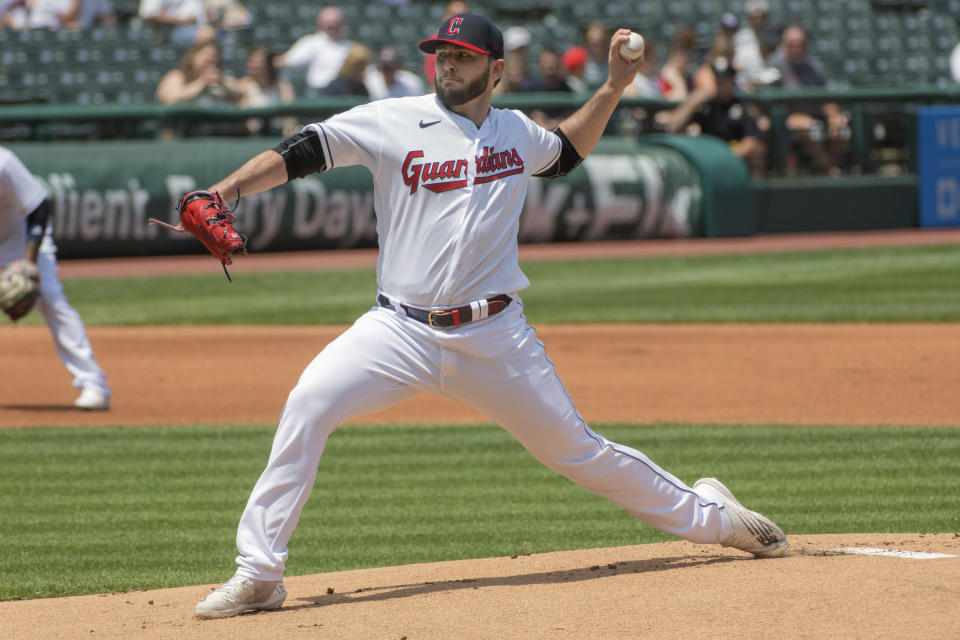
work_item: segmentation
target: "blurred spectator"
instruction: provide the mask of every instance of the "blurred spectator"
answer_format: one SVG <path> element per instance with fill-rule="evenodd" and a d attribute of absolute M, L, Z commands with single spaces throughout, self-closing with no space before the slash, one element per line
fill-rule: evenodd
<path fill-rule="evenodd" d="M 507 29 L 504 33 L 505 67 L 501 82 L 495 86 L 494 93 L 498 94 L 530 91 L 532 81 L 527 62 L 527 52 L 531 37 L 528 30 L 520 26 L 514 26 Z"/>
<path fill-rule="evenodd" d="M 251 49 L 246 61 L 246 76 L 240 80 L 240 86 L 243 92 L 239 105 L 245 107 L 263 107 L 292 102 L 295 97 L 294 88 L 288 80 L 279 78 L 273 61 L 274 55 L 269 47 L 262 46 Z M 269 128 L 286 137 L 296 132 L 296 118 L 288 117 L 286 118 L 275 118 L 269 121 Z M 267 134 L 267 122 L 259 118 L 251 118 L 245 123 L 250 134 Z"/>
<path fill-rule="evenodd" d="M 210 25 L 219 33 L 252 26 L 253 20 L 252 15 L 246 7 L 237 0 L 203 0 Z"/>
<path fill-rule="evenodd" d="M 372 62 L 372 54 L 367 47 L 356 42 L 350 49 L 337 76 L 324 88 L 323 95 L 338 96 L 357 96 L 370 97 L 364 82 L 364 78 L 367 68 Z"/>
<path fill-rule="evenodd" d="M 748 0 L 744 5 L 747 16 L 748 24 L 738 30 L 734 36 L 734 46 L 733 65 L 739 72 L 738 82 L 743 89 L 749 91 L 756 87 L 772 84 L 779 76 L 775 69 L 767 66 L 766 59 L 779 43 L 779 29 L 770 22 L 770 8 L 767 0 Z"/>
<path fill-rule="evenodd" d="M 625 90 L 623 95 L 627 97 L 657 99 L 663 99 L 665 84 L 658 71 L 658 62 L 657 47 L 651 39 L 647 38 L 645 46 L 644 58 L 633 82 Z M 655 120 L 650 117 L 650 111 L 644 107 L 635 107 L 620 110 L 621 135 L 634 135 L 642 133 L 649 133 L 654 131 Z"/>
<path fill-rule="evenodd" d="M 280 67 L 307 68 L 306 83 L 308 87 L 317 90 L 322 90 L 337 76 L 353 44 L 344 34 L 345 28 L 342 10 L 335 6 L 325 6 L 318 12 L 315 32 L 301 37 L 284 53 L 274 62 Z"/>
<path fill-rule="evenodd" d="M 716 32 L 710 47 L 704 59 L 695 72 L 693 77 L 692 86 L 692 91 L 698 91 L 702 94 L 715 95 L 717 90 L 716 79 L 712 65 L 717 58 L 724 58 L 730 64 L 734 56 L 734 36 L 738 27 L 738 21 L 732 13 L 724 13 L 721 18 L 721 23 Z M 740 71 L 734 66 L 735 71 Z"/>
<path fill-rule="evenodd" d="M 530 91 L 553 92 L 571 92 L 571 88 L 566 82 L 564 70 L 558 52 L 550 46 L 541 48 L 538 58 L 538 73 L 530 84 Z"/>
<path fill-rule="evenodd" d="M 692 92 L 680 106 L 667 113 L 666 130 L 671 133 L 678 133 L 686 130 L 690 133 L 711 135 L 727 142 L 735 154 L 745 161 L 755 175 L 762 175 L 765 166 L 766 149 L 762 133 L 752 112 L 752 107 L 735 95 L 736 83 L 736 72 L 725 58 L 719 57 L 712 62 L 711 69 L 715 76 L 716 94 L 702 89 Z"/>
<path fill-rule="evenodd" d="M 372 100 L 377 100 L 394 97 L 417 96 L 424 94 L 424 86 L 422 80 L 414 73 L 403 68 L 403 61 L 397 49 L 393 47 L 385 47 L 380 52 L 376 68 L 367 71 L 364 80 L 369 95 Z"/>
<path fill-rule="evenodd" d="M 954 48 L 949 59 L 951 74 L 955 82 L 960 83 L 960 42 Z"/>
<path fill-rule="evenodd" d="M 234 104 L 240 101 L 245 94 L 242 82 L 223 72 L 219 47 L 212 39 L 194 45 L 182 58 L 179 68 L 170 70 L 161 78 L 156 91 L 157 99 L 164 104 L 172 104 L 186 102 L 209 105 L 218 104 Z"/>
<path fill-rule="evenodd" d="M 29 28 L 44 28 L 54 30 L 87 29 L 99 24 L 104 25 L 116 24 L 116 20 L 110 0 L 33 0 L 29 14 Z"/>
<path fill-rule="evenodd" d="M 140 0 L 138 15 L 147 23 L 163 25 L 170 27 L 168 38 L 172 44 L 181 45 L 190 45 L 196 42 L 204 42 L 214 37 L 215 33 L 209 24 L 206 9 L 202 0 Z"/>
<path fill-rule="evenodd" d="M 694 52 L 697 40 L 696 32 L 688 27 L 679 27 L 674 34 L 667 58 L 660 72 L 660 77 L 663 88 L 664 98 L 672 100 L 683 100 L 689 93 L 692 83 L 692 77 L 690 69 L 694 59 Z"/>
<path fill-rule="evenodd" d="M 624 95 L 631 97 L 660 98 L 664 97 L 664 86 L 657 69 L 658 63 L 657 48 L 654 42 L 648 39 L 645 44 L 644 59 L 633 83 L 625 90 Z"/>
<path fill-rule="evenodd" d="M 734 36 L 734 48 L 733 65 L 747 78 L 752 77 L 758 70 L 764 66 L 764 58 L 761 54 L 759 40 L 759 32 L 762 27 L 769 22 L 769 5 L 767 0 L 747 0 L 744 6 L 748 23 L 739 29 Z"/>
<path fill-rule="evenodd" d="M 584 78 L 589 90 L 594 90 L 600 87 L 606 80 L 608 73 L 608 59 L 611 35 L 606 27 L 600 24 L 593 24 L 586 29 L 584 37 L 584 47 L 588 54 Z"/>
<path fill-rule="evenodd" d="M 812 165 L 813 171 L 833 175 L 840 174 L 840 162 L 848 147 L 850 132 L 847 118 L 836 103 L 829 102 L 822 104 L 795 104 L 795 111 L 787 116 L 786 123 L 793 145 Z M 776 84 L 787 88 L 824 87 L 828 81 L 822 67 L 807 51 L 807 35 L 803 28 L 795 25 L 784 29 L 780 49 L 770 57 L 768 63 L 780 71 L 780 77 Z"/>
<path fill-rule="evenodd" d="M 467 13 L 470 11 L 467 2 L 460 0 L 450 0 L 445 4 L 443 15 L 441 22 L 445 21 L 449 18 L 456 15 Z M 432 88 L 434 84 L 436 70 L 435 67 L 435 54 L 425 54 L 423 62 L 423 74 L 427 81 L 427 84 Z M 437 36 L 435 31 L 433 37 Z"/>
<path fill-rule="evenodd" d="M 561 60 L 566 76 L 566 80 L 568 85 L 574 93 L 580 93 L 587 92 L 588 89 L 585 78 L 586 74 L 586 65 L 588 58 L 588 53 L 583 47 L 577 46 L 570 47 L 562 56 Z"/>
<path fill-rule="evenodd" d="M 21 30 L 29 27 L 29 14 L 30 12 L 27 0 L 0 0 L 0 29 L 9 29 Z"/>
<path fill-rule="evenodd" d="M 758 34 L 760 52 L 767 70 L 772 69 L 769 65 L 769 60 L 771 56 L 779 47 L 782 35 L 782 27 L 771 24 L 763 26 Z"/>
<path fill-rule="evenodd" d="M 513 52 L 523 54 L 527 52 L 531 40 L 531 36 L 528 30 L 521 26 L 511 26 L 503 33 L 504 39 L 504 48 L 505 52 Z"/>
<path fill-rule="evenodd" d="M 552 47 L 543 47 L 540 52 L 538 58 L 538 74 L 529 85 L 531 91 L 544 92 L 560 92 L 571 93 L 572 91 L 566 81 L 559 54 Z M 564 108 L 547 108 L 543 109 L 534 109 L 530 114 L 531 119 L 544 128 L 551 130 L 556 127 L 567 114 L 569 110 Z"/>

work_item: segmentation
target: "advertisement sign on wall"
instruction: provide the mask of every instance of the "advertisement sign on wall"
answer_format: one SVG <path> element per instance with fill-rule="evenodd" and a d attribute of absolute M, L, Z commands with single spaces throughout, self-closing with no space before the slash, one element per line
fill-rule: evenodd
<path fill-rule="evenodd" d="M 174 142 L 134 141 L 125 142 L 39 143 L 8 145 L 50 190 L 52 230 L 62 258 L 108 257 L 203 252 L 203 247 L 191 237 L 146 224 L 150 216 L 176 225 L 180 221 L 175 206 L 183 194 L 209 186 L 269 145 L 251 140 L 181 140 Z M 686 237 L 700 233 L 701 195 L 697 173 L 682 155 L 670 149 L 640 148 L 636 145 L 608 148 L 600 144 L 581 167 L 562 179 L 530 181 L 519 230 L 520 242 L 546 242 L 665 237 Z M 238 230 L 247 235 L 251 252 L 377 247 L 377 235 L 373 178 L 364 167 L 344 167 L 301 179 L 257 195 L 241 195 L 236 213 Z M 222 194 L 231 206 L 237 194 Z"/>
<path fill-rule="evenodd" d="M 925 107 L 918 110 L 917 124 L 919 221 L 921 227 L 960 227 L 960 107 Z"/>

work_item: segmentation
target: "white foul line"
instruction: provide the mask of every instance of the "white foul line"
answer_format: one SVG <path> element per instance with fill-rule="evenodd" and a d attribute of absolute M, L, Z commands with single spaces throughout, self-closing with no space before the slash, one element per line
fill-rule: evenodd
<path fill-rule="evenodd" d="M 844 547 L 840 548 L 830 549 L 830 551 L 846 554 L 867 555 L 896 557 L 912 559 L 936 559 L 958 557 L 950 554 L 911 551 L 892 549 L 870 548 Z"/>

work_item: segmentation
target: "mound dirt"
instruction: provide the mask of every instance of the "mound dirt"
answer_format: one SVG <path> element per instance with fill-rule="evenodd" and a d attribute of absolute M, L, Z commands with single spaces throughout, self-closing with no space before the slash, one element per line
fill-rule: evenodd
<path fill-rule="evenodd" d="M 788 556 L 777 559 L 755 559 L 741 552 L 680 542 L 380 568 L 286 578 L 288 597 L 283 609 L 220 620 L 199 620 L 192 616 L 193 606 L 216 585 L 79 597 L 0 603 L 4 638 L 105 638 L 249 639 L 276 638 L 459 640 L 502 638 L 603 640 L 645 638 L 740 638 L 791 639 L 905 638 L 954 639 L 960 624 L 960 591 L 955 580 L 960 570 L 960 534 L 794 536 Z M 839 550 L 859 547 L 888 552 L 895 550 L 947 554 L 948 558 L 859 555 Z"/>

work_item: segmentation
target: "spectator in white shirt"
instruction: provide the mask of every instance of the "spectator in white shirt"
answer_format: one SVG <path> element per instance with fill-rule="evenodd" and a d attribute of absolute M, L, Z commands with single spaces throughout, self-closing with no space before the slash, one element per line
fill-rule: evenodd
<path fill-rule="evenodd" d="M 764 66 L 764 60 L 760 50 L 759 35 L 760 29 L 769 21 L 769 6 L 767 0 L 748 0 L 745 4 L 744 8 L 747 14 L 748 24 L 738 29 L 734 36 L 734 53 L 732 64 L 740 73 L 742 77 L 749 79 L 760 69 Z"/>
<path fill-rule="evenodd" d="M 169 40 L 172 44 L 181 45 L 189 45 L 211 39 L 216 35 L 210 26 L 206 10 L 203 0 L 140 0 L 138 14 L 145 22 L 170 26 Z"/>
<path fill-rule="evenodd" d="M 311 89 L 322 90 L 337 76 L 353 43 L 344 36 L 345 27 L 342 10 L 335 6 L 327 6 L 320 10 L 317 17 L 317 29 L 315 33 L 306 35 L 297 40 L 288 51 L 278 57 L 275 62 L 280 67 L 307 67 L 306 85 Z"/>
<path fill-rule="evenodd" d="M 766 64 L 766 58 L 779 44 L 781 29 L 770 21 L 770 8 L 767 0 L 747 0 L 744 6 L 749 23 L 738 30 L 733 39 L 734 51 L 732 64 L 738 71 L 738 86 L 747 91 L 773 83 L 778 79 L 777 70 Z"/>
<path fill-rule="evenodd" d="M 86 29 L 98 24 L 111 24 L 115 22 L 115 17 L 109 0 L 34 0 L 29 16 L 29 28 L 45 28 L 54 30 L 71 29 Z"/>
<path fill-rule="evenodd" d="M 398 51 L 393 47 L 384 47 L 379 54 L 377 66 L 367 71 L 364 81 L 371 99 L 376 100 L 389 98 L 424 95 L 424 84 L 418 75 L 403 68 L 403 61 Z"/>

